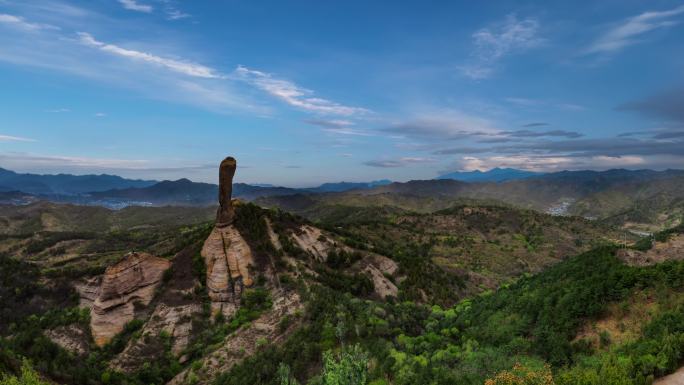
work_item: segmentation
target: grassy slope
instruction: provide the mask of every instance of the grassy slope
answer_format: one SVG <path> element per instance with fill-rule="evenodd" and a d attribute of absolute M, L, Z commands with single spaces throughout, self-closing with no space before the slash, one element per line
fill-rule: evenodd
<path fill-rule="evenodd" d="M 117 230 L 127 230 L 140 226 L 173 226 L 203 222 L 212 219 L 215 209 L 210 207 L 203 208 L 185 207 L 140 207 L 132 206 L 117 211 L 95 206 L 84 206 L 40 202 L 25 206 L 0 206 L 0 233 L 5 234 L 29 234 L 42 231 L 102 232 Z"/>
<path fill-rule="evenodd" d="M 367 247 L 384 255 L 396 256 L 419 246 L 427 251 L 427 257 L 435 264 L 445 271 L 470 278 L 469 293 L 493 288 L 502 282 L 525 273 L 536 272 L 567 257 L 618 238 L 621 233 L 612 228 L 576 217 L 555 217 L 531 211 L 492 205 L 463 205 L 429 214 L 414 213 L 387 208 L 376 208 L 364 209 L 336 206 L 334 210 L 327 211 L 320 223 L 325 227 L 344 236 L 348 243 Z"/>
<path fill-rule="evenodd" d="M 574 215 L 593 217 L 601 219 L 609 219 L 611 224 L 622 225 L 629 222 L 635 222 L 648 229 L 661 229 L 681 222 L 684 193 L 684 177 L 677 173 L 665 174 L 647 177 L 616 172 L 615 174 L 601 174 L 575 175 L 571 173 L 565 176 L 535 178 L 501 183 L 466 183 L 446 180 L 430 181 L 413 181 L 382 186 L 369 190 L 327 194 L 308 194 L 262 198 L 257 202 L 268 207 L 277 207 L 303 215 L 311 219 L 319 219 L 334 206 L 367 207 L 390 207 L 425 213 L 444 209 L 472 199 L 496 201 L 543 212 L 562 202 L 570 203 L 569 212 Z"/>

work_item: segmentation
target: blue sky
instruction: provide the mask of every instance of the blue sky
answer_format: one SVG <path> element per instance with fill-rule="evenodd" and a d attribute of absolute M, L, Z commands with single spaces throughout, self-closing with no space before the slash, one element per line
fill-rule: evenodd
<path fill-rule="evenodd" d="M 680 168 L 684 167 L 684 1 L 435 1 L 220 1 L 144 0 L 36 1 L 0 0 L 0 167 L 26 172 L 112 173 L 135 178 L 174 179 L 185 177 L 198 181 L 216 182 L 216 166 L 226 154 L 238 158 L 238 181 L 296 186 L 314 185 L 326 181 L 348 181 L 428 179 L 449 171 L 511 167 L 539 171 L 571 169 L 648 168 Z"/>

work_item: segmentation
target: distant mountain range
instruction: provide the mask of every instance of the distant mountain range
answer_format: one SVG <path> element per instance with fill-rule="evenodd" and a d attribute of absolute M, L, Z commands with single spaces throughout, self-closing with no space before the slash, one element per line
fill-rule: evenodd
<path fill-rule="evenodd" d="M 268 206 L 275 206 L 313 218 L 342 206 L 370 207 L 375 206 L 423 212 L 429 212 L 450 207 L 457 201 L 477 199 L 503 203 L 562 215 L 569 214 L 609 220 L 615 223 L 636 223 L 649 224 L 664 223 L 677 224 L 684 213 L 684 170 L 654 171 L 650 170 L 565 171 L 546 174 L 536 174 L 513 169 L 495 169 L 485 172 L 447 174 L 435 180 L 418 180 L 400 183 L 388 181 L 327 183 L 311 188 L 295 188 L 237 183 L 233 184 L 233 196 Z M 88 175 L 84 176 L 20 174 L 0 168 L 0 204 L 21 205 L 41 200 L 48 201 L 101 206 L 118 209 L 130 206 L 201 206 L 216 205 L 219 186 L 214 184 L 193 182 L 187 179 L 160 182 L 128 179 L 110 175 Z"/>
<path fill-rule="evenodd" d="M 157 181 L 145 180 L 138 180 L 126 179 L 119 176 L 105 174 L 95 175 L 74 175 L 68 174 L 46 175 L 34 174 L 26 173 L 24 174 L 0 168 L 0 192 L 19 191 L 31 194 L 53 194 L 68 195 L 77 194 L 114 189 L 147 187 L 157 183 Z"/>
<path fill-rule="evenodd" d="M 49 175 L 23 174 L 0 168 L 0 204 L 24 204 L 40 200 L 80 204 L 99 205 L 111 208 L 120 208 L 132 205 L 152 206 L 167 205 L 212 205 L 217 202 L 218 186 L 214 184 L 195 182 L 185 179 L 173 181 L 135 180 L 105 174 L 80 176 L 68 174 Z M 351 182 L 325 183 L 317 187 L 305 188 L 291 188 L 275 186 L 268 184 L 258 184 L 233 183 L 233 197 L 251 200 L 261 197 L 307 193 L 341 192 L 360 189 L 368 189 L 393 183 L 387 179 L 369 182 Z"/>
<path fill-rule="evenodd" d="M 512 180 L 523 179 L 531 177 L 543 175 L 542 173 L 533 172 L 509 168 L 494 168 L 487 171 L 476 170 L 468 172 L 453 172 L 439 176 L 435 179 L 449 179 L 467 182 L 500 182 Z"/>
<path fill-rule="evenodd" d="M 340 192 L 357 189 L 368 189 L 373 188 L 379 186 L 387 185 L 392 183 L 392 181 L 385 179 L 380 180 L 369 182 L 349 182 L 329 183 L 325 183 L 315 188 L 305 189 L 313 192 Z"/>
<path fill-rule="evenodd" d="M 667 170 L 663 171 L 614 169 L 605 171 L 565 171 L 500 182 L 468 182 L 446 179 L 418 180 L 401 183 L 397 182 L 364 190 L 353 190 L 340 193 L 316 194 L 302 194 L 262 197 L 256 201 L 263 206 L 276 207 L 315 219 L 336 212 L 337 208 L 346 207 L 371 208 L 375 207 L 392 208 L 428 213 L 448 208 L 456 204 L 474 200 L 501 203 L 559 215 L 576 215 L 588 218 L 608 220 L 616 224 L 630 224 L 649 230 L 657 226 L 671 226 L 680 223 L 684 215 L 684 170 Z"/>

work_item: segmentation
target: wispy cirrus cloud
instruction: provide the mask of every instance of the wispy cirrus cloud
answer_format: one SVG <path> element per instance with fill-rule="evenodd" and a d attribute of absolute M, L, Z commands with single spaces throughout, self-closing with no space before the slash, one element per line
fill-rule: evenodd
<path fill-rule="evenodd" d="M 165 67 L 167 69 L 187 76 L 211 79 L 219 79 L 225 77 L 218 73 L 215 69 L 199 64 L 188 61 L 161 57 L 149 53 L 128 49 L 115 45 L 102 42 L 97 40 L 91 35 L 85 32 L 78 32 L 77 34 L 81 43 L 87 46 L 93 47 L 112 54 Z"/>
<path fill-rule="evenodd" d="M 355 128 L 355 123 L 349 120 L 335 119 L 328 120 L 322 119 L 306 119 L 305 123 L 312 125 L 321 127 L 323 131 L 335 134 L 345 135 L 368 136 L 374 136 L 374 134 L 368 131 Z"/>
<path fill-rule="evenodd" d="M 494 74 L 495 68 L 502 59 L 508 56 L 541 46 L 544 41 L 539 35 L 539 22 L 533 18 L 518 19 L 516 15 L 508 15 L 504 21 L 477 31 L 472 35 L 474 50 L 473 54 L 474 60 L 470 63 L 459 67 L 463 75 L 475 80 L 487 79 Z"/>
<path fill-rule="evenodd" d="M 118 1 L 125 9 L 133 11 L 146 13 L 150 13 L 153 11 L 153 7 L 151 5 L 139 3 L 137 0 L 118 0 Z"/>
<path fill-rule="evenodd" d="M 250 69 L 244 66 L 238 66 L 234 72 L 237 77 L 249 83 L 292 106 L 311 112 L 323 114 L 349 116 L 369 113 L 369 109 L 348 106 L 332 101 L 314 96 L 314 91 L 302 87 L 288 80 L 279 79 L 268 73 L 256 70 Z"/>
<path fill-rule="evenodd" d="M 354 116 L 369 113 L 368 109 L 349 106 L 315 96 L 314 91 L 302 87 L 290 81 L 276 78 L 265 72 L 240 66 L 227 73 L 203 64 L 174 55 L 159 55 L 150 50 L 134 49 L 98 39 L 89 32 L 77 32 L 73 35 L 57 29 L 38 34 L 26 28 L 18 28 L 15 24 L 19 22 L 29 25 L 39 25 L 20 18 L 6 18 L 0 21 L 0 25 L 10 23 L 17 33 L 4 35 L 0 34 L 0 60 L 23 66 L 27 65 L 51 69 L 105 81 L 124 87 L 135 88 L 158 99 L 175 100 L 223 112 L 227 110 L 239 110 L 256 112 L 262 115 L 268 115 L 270 109 L 260 102 L 253 100 L 251 92 L 245 90 L 245 85 L 259 89 L 285 102 L 289 105 L 314 114 L 325 115 Z M 140 65 L 157 66 L 161 71 L 141 71 Z M 342 134 L 362 134 L 359 130 L 337 129 Z M 101 56 L 97 52 L 109 55 L 111 59 Z M 79 12 L 74 18 L 83 18 Z"/>
<path fill-rule="evenodd" d="M 189 18 L 191 17 L 191 15 L 180 10 L 175 8 L 167 8 L 166 11 L 166 18 L 169 20 L 179 20 Z"/>
<path fill-rule="evenodd" d="M 668 28 L 679 24 L 678 16 L 684 14 L 684 5 L 669 10 L 661 11 L 651 11 L 642 13 L 636 16 L 631 17 L 617 24 L 595 40 L 585 51 L 585 54 L 610 54 L 615 53 L 629 46 L 644 41 L 643 37 L 648 33 L 660 29 Z"/>
<path fill-rule="evenodd" d="M 35 142 L 36 140 L 28 138 L 6 135 L 0 135 L 0 142 Z"/>
<path fill-rule="evenodd" d="M 8 26 L 17 28 L 29 31 L 50 30 L 58 30 L 59 28 L 55 26 L 47 24 L 30 22 L 26 20 L 22 17 L 9 14 L 0 13 L 0 23 Z"/>

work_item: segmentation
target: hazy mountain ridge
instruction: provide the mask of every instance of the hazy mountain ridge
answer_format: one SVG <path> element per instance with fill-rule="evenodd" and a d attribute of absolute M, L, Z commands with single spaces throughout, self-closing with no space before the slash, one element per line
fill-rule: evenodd
<path fill-rule="evenodd" d="M 484 171 L 477 170 L 469 171 L 453 172 L 438 176 L 436 179 L 450 179 L 468 182 L 501 182 L 510 180 L 523 179 L 531 177 L 544 175 L 541 173 L 509 168 L 497 168 L 499 167 Z"/>
<path fill-rule="evenodd" d="M 99 205 L 112 208 L 124 207 L 130 205 L 214 205 L 218 192 L 218 186 L 211 183 L 193 182 L 185 178 L 172 181 L 134 180 L 112 175 L 82 175 L 60 174 L 56 175 L 22 174 L 0 168 L 0 203 L 9 204 L 23 204 L 40 200 L 79 204 Z M 266 184 L 234 183 L 234 195 L 242 199 L 251 200 L 264 196 L 285 195 L 299 193 L 312 193 L 341 192 L 358 189 L 368 189 L 391 183 L 388 179 L 368 182 L 336 182 L 324 183 L 316 187 L 302 188 L 291 188 Z"/>
<path fill-rule="evenodd" d="M 32 194 L 65 194 L 69 195 L 87 193 L 95 191 L 102 191 L 119 188 L 146 187 L 153 185 L 157 181 L 147 180 L 139 180 L 127 179 L 119 176 L 106 174 L 92 175 L 80 175 L 62 174 L 52 175 L 30 174 L 28 173 L 24 174 L 0 168 L 0 191 L 19 191 Z"/>
<path fill-rule="evenodd" d="M 391 206 L 419 212 L 430 212 L 447 208 L 464 199 L 495 201 L 544 212 L 553 212 L 559 214 L 571 214 L 600 219 L 612 217 L 628 212 L 636 205 L 649 210 L 639 216 L 647 227 L 662 228 L 679 223 L 680 219 L 676 214 L 666 221 L 660 221 L 660 215 L 667 213 L 673 203 L 684 197 L 684 171 L 678 170 L 655 171 L 647 170 L 610 170 L 606 171 L 568 171 L 503 182 L 483 182 L 471 183 L 453 180 L 418 180 L 401 183 L 397 182 L 367 190 L 325 194 L 301 194 L 290 196 L 273 196 L 259 198 L 258 203 L 271 207 L 278 207 L 296 212 L 313 218 L 317 216 L 317 212 L 336 205 L 363 207 L 376 206 Z M 637 205 L 640 200 L 649 201 L 648 205 Z"/>

